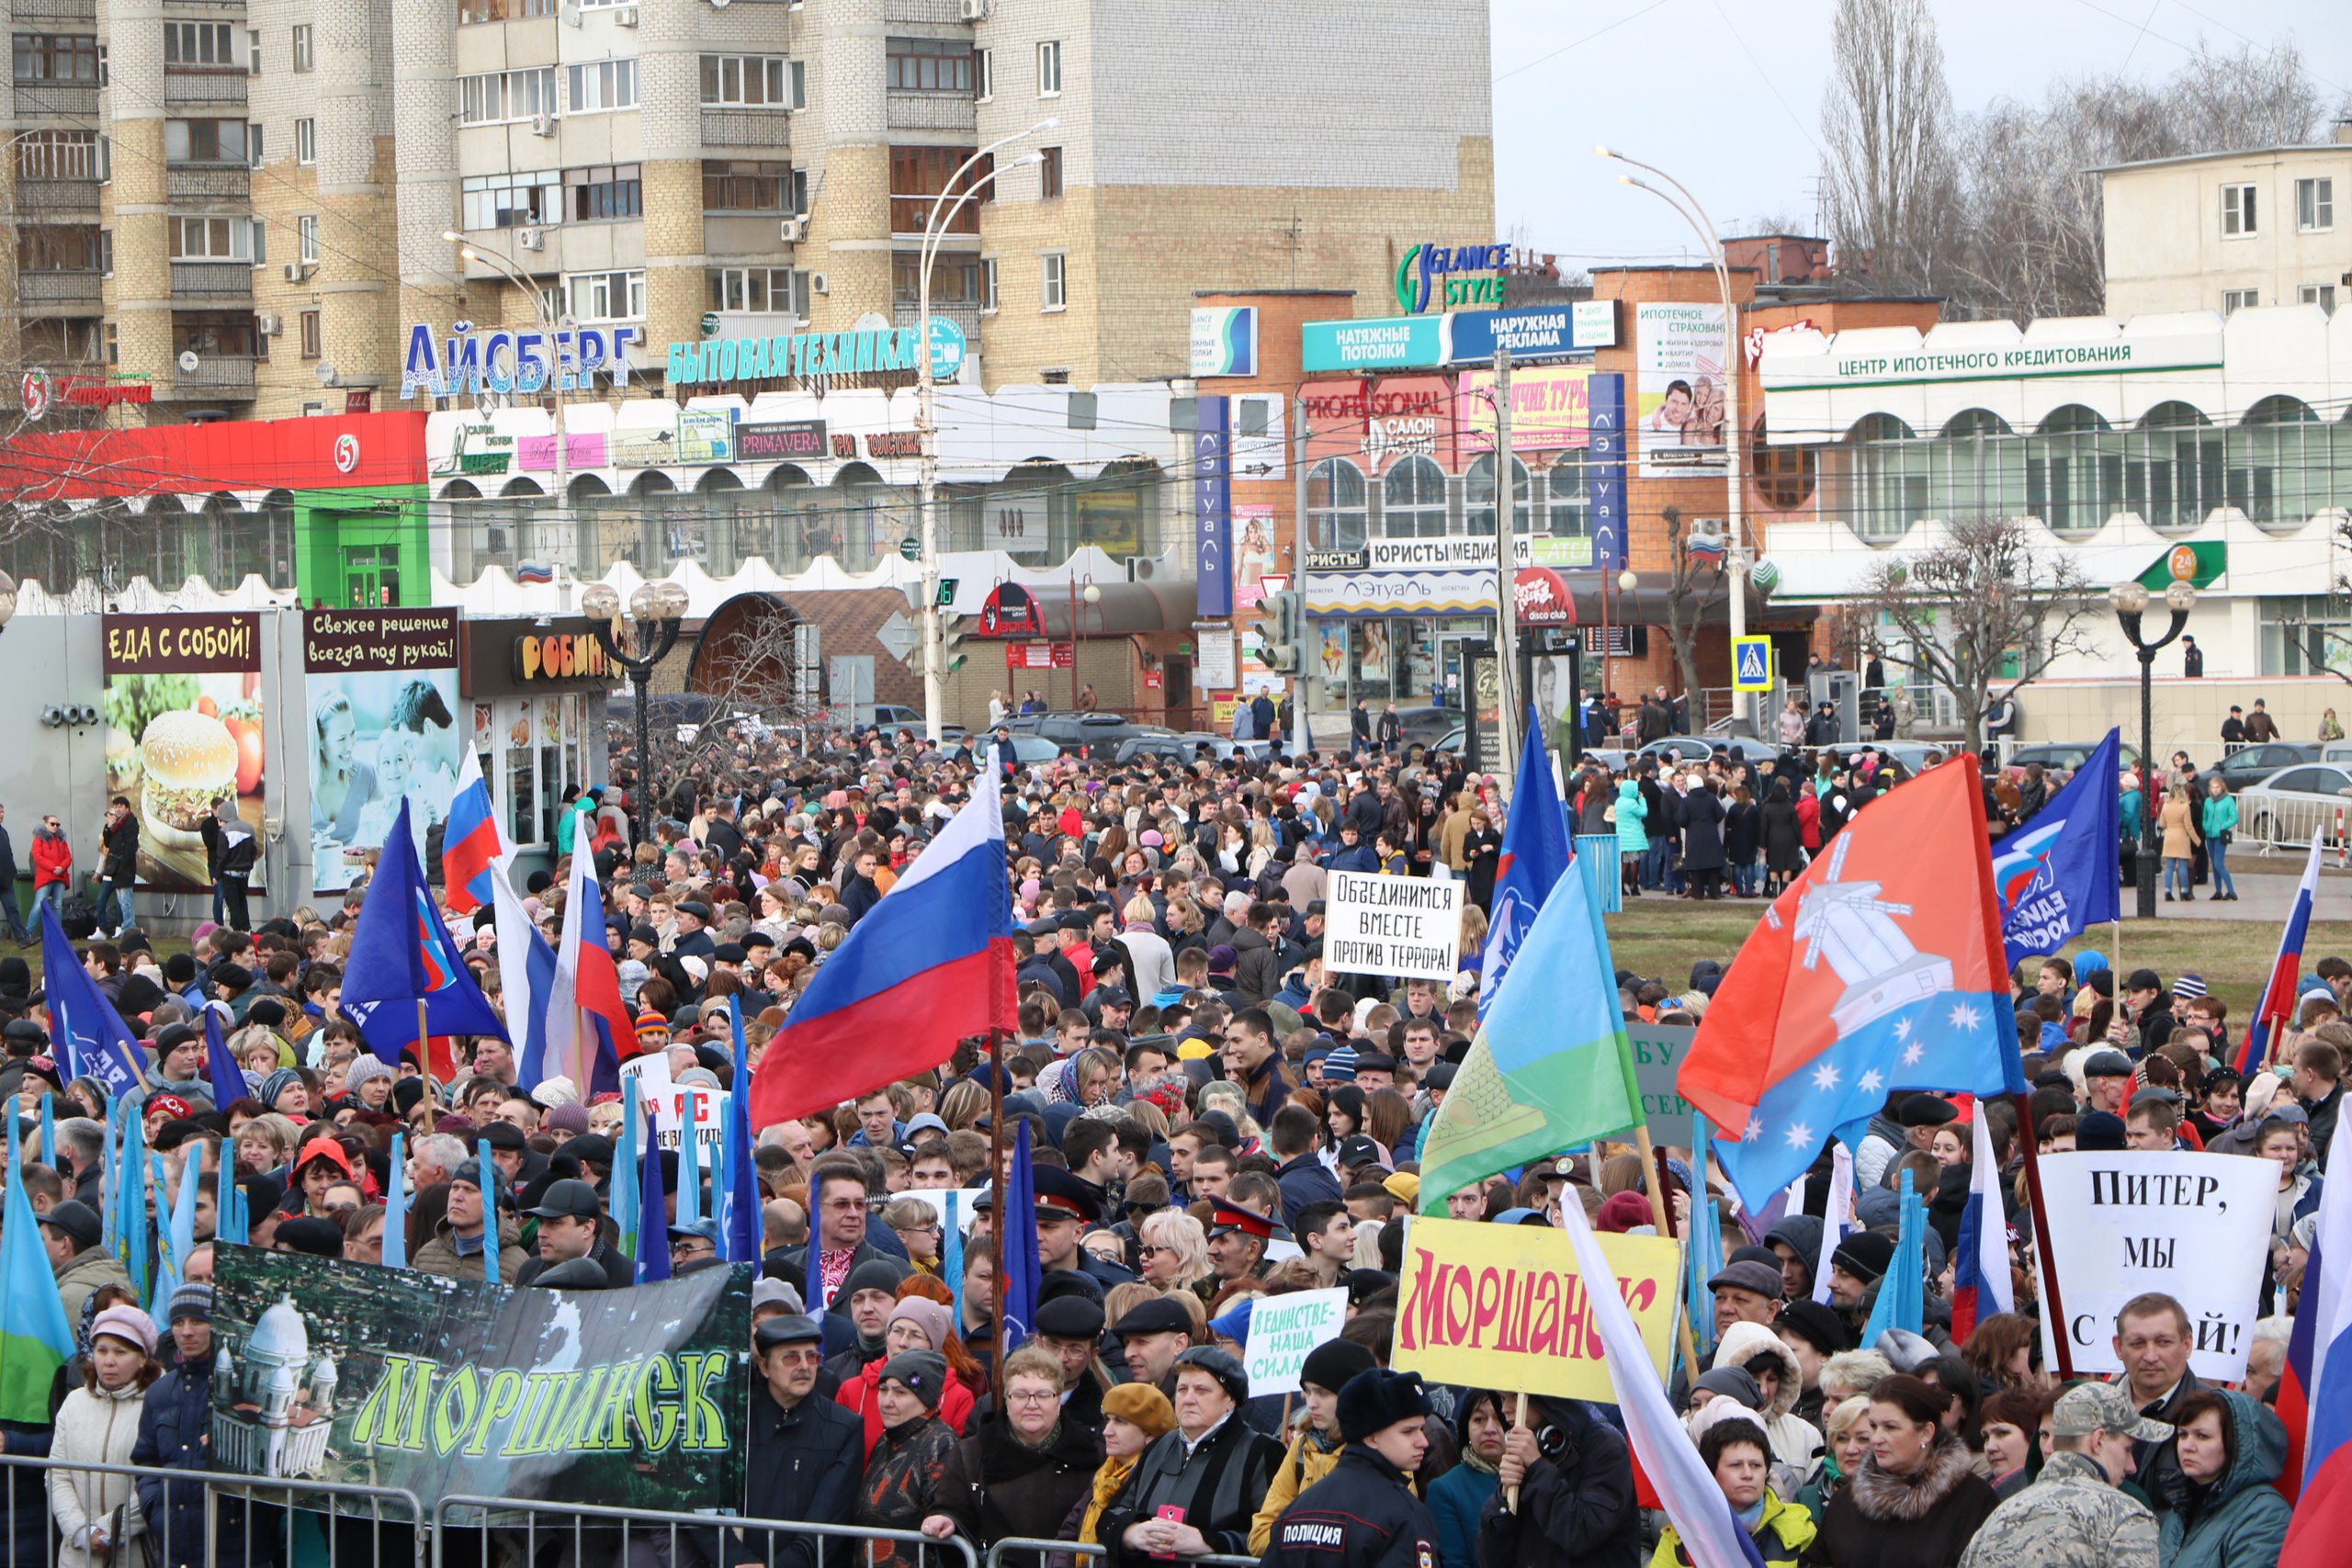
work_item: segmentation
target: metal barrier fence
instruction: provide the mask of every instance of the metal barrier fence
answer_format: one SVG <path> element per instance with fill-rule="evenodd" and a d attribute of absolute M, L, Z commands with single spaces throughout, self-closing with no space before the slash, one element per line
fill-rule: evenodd
<path fill-rule="evenodd" d="M 2279 852 L 2306 852 L 2315 831 L 2320 834 L 2326 852 L 2340 861 L 2352 839 L 2352 799 L 2284 795 L 2251 799 L 2239 798 L 2239 825 L 2233 831 L 2232 850 L 2234 855 L 2243 844 L 2260 855 Z"/>
<path fill-rule="evenodd" d="M 981 1568 L 974 1544 L 959 1536 L 934 1540 L 919 1532 L 514 1499 L 485 1495 L 451 1495 L 439 1498 L 431 1510 L 431 1568 L 471 1568 L 504 1562 L 544 1568 L 737 1568 L 756 1562 L 767 1568 L 853 1568 L 893 1562 L 900 1568 Z M 873 1547 L 888 1542 L 892 1551 L 877 1554 Z"/>
<path fill-rule="evenodd" d="M 405 1561 L 415 1568 L 428 1568 L 423 1537 L 413 1527 L 426 1516 L 416 1495 L 405 1489 L 308 1481 L 284 1481 L 191 1470 L 54 1460 L 41 1456 L 0 1453 L 0 1494 L 6 1494 L 6 1534 L 0 1544 L 10 1568 L 270 1568 L 300 1562 L 309 1568 L 386 1568 Z M 350 1510 L 331 1516 L 300 1506 L 298 1496 L 330 1495 Z M 101 1529 L 108 1545 L 104 1552 L 93 1551 Z"/>
<path fill-rule="evenodd" d="M 991 1544 L 982 1568 L 1033 1568 L 1057 1554 L 1082 1567 L 1108 1554 L 1102 1545 L 1037 1538 L 1007 1538 Z M 1255 1568 L 1261 1559 L 1253 1556 L 1210 1554 L 1177 1560 L 1192 1568 Z M 1006 1560 L 1007 1553 L 1016 1553 L 1009 1563 Z"/>

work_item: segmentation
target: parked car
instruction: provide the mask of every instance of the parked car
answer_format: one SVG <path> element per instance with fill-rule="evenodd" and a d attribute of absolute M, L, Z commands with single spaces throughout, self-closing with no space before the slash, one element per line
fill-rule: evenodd
<path fill-rule="evenodd" d="M 1157 757 L 1188 765 L 1199 760 L 1202 749 L 1205 747 L 1211 759 L 1221 763 L 1231 760 L 1237 755 L 1260 763 L 1271 758 L 1271 741 L 1260 739 L 1239 740 L 1204 731 L 1170 732 L 1154 731 L 1137 734 L 1121 743 L 1112 761 L 1122 764 L 1142 757 Z"/>
<path fill-rule="evenodd" d="M 1055 762 L 1062 754 L 1061 748 L 1052 741 L 1033 734 L 1012 734 L 1006 738 L 1013 751 L 1016 764 L 1023 769 Z"/>
<path fill-rule="evenodd" d="M 2269 775 L 2295 764 L 2320 761 L 2320 747 L 2311 743 L 2271 742 L 2244 746 L 2204 771 L 2207 777 L 2218 774 L 2231 792 L 2235 793 L 2267 780 Z"/>
<path fill-rule="evenodd" d="M 1895 740 L 1884 741 L 1871 740 L 1863 744 L 1901 764 L 1906 774 L 1917 774 L 1945 761 L 1948 755 L 1944 748 L 1928 743 Z"/>
<path fill-rule="evenodd" d="M 2305 843 L 2315 828 L 2323 832 L 2331 848 L 2341 843 L 2344 837 L 2340 825 L 2352 810 L 2352 764 L 2314 762 L 2286 767 L 2237 791 L 2241 837 L 2265 843 Z"/>
<path fill-rule="evenodd" d="M 1165 727 L 1139 725 L 1119 714 L 1100 711 L 1057 710 L 1016 717 L 1007 721 L 1012 735 L 1034 735 L 1053 742 L 1066 754 L 1111 754 L 1122 742 L 1140 735 L 1173 735 Z"/>
<path fill-rule="evenodd" d="M 2044 742 L 2018 747 L 2005 764 L 1990 748 L 1980 758 L 1980 769 L 1989 776 L 2006 766 L 2021 769 L 2030 763 L 2040 762 L 2046 770 L 2071 773 L 2080 768 L 2098 746 L 2097 740 L 2083 742 Z M 2136 747 L 2125 741 L 2119 746 L 2120 768 L 2136 767 L 2140 757 Z"/>

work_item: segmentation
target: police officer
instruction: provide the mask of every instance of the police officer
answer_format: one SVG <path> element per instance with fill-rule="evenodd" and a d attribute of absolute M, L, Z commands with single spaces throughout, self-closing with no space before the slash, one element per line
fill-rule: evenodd
<path fill-rule="evenodd" d="M 1080 1243 L 1085 1232 L 1101 1224 L 1103 1213 L 1101 1190 L 1062 1167 L 1038 1166 L 1034 1168 L 1035 1215 L 1042 1269 L 1069 1269 L 1086 1274 L 1103 1290 L 1133 1280 L 1136 1275 L 1121 1265 L 1095 1256 Z"/>
<path fill-rule="evenodd" d="M 1354 1375 L 1338 1393 L 1337 1416 L 1345 1447 L 1330 1473 L 1306 1490 L 1277 1521 L 1261 1568 L 1428 1568 L 1439 1560 L 1437 1526 L 1426 1505 L 1412 1492 L 1408 1479 L 1425 1459 L 1430 1404 L 1419 1374 L 1388 1371 L 1375 1367 Z"/>

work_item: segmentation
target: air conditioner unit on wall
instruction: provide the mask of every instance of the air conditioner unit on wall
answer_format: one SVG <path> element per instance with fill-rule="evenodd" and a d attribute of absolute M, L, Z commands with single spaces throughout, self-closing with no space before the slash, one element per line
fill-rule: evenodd
<path fill-rule="evenodd" d="M 638 6 L 622 6 L 615 8 L 614 18 L 616 26 L 627 28 L 635 28 L 639 26 L 639 14 Z"/>
<path fill-rule="evenodd" d="M 258 312 L 255 317 L 256 331 L 262 335 L 268 336 L 277 335 L 281 330 L 281 320 L 277 314 L 268 312 Z"/>
<path fill-rule="evenodd" d="M 556 133 L 556 117 L 551 111 L 541 110 L 533 118 L 532 130 L 534 134 L 542 137 L 550 137 Z"/>
<path fill-rule="evenodd" d="M 820 272 L 813 272 L 809 275 L 809 287 L 812 293 L 818 295 L 827 295 L 830 291 L 830 280 L 828 275 Z"/>
<path fill-rule="evenodd" d="M 544 232 L 537 228 L 526 227 L 518 230 L 516 233 L 517 247 L 523 250 L 536 252 L 544 250 Z"/>
<path fill-rule="evenodd" d="M 988 0 L 960 0 L 959 7 L 961 19 L 969 22 L 978 22 L 987 18 L 989 7 Z"/>
<path fill-rule="evenodd" d="M 282 276 L 288 283 L 301 283 L 305 275 L 305 265 L 300 262 L 289 262 L 283 265 Z"/>
<path fill-rule="evenodd" d="M 782 242 L 786 243 L 798 243 L 806 238 L 807 220 L 796 217 L 781 220 L 780 233 Z"/>

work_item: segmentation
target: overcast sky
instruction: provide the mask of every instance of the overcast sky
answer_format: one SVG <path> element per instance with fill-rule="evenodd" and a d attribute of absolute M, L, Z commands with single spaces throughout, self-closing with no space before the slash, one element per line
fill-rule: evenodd
<path fill-rule="evenodd" d="M 1616 183 L 1616 168 L 1590 152 L 1603 142 L 1666 170 L 1692 191 L 1722 230 L 1735 231 L 1763 214 L 1814 223 L 1821 104 L 1830 51 L 1831 0 L 1800 0 L 1770 9 L 1729 0 L 1491 0 L 1498 214 L 1505 235 L 1558 254 L 1565 268 L 1662 257 L 1694 261 L 1697 243 L 1681 219 L 1655 197 Z M 1955 109 L 1969 113 L 2004 96 L 2036 101 L 2052 78 L 2119 73 L 2157 81 L 2170 75 L 2204 39 L 2222 50 L 2294 38 L 2312 75 L 2338 100 L 2352 87 L 2352 5 L 2344 0 L 1934 0 Z"/>

